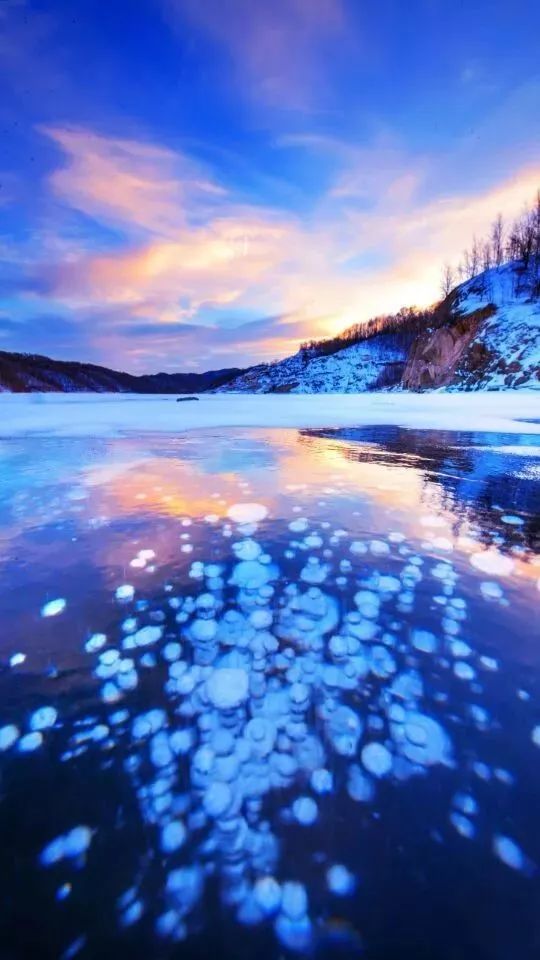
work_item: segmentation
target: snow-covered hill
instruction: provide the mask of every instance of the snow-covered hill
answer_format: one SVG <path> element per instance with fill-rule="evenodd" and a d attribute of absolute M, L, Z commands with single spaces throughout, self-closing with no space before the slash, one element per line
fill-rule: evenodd
<path fill-rule="evenodd" d="M 328 356 L 318 356 L 308 350 L 301 350 L 296 354 L 281 361 L 251 368 L 242 375 L 220 388 L 220 392 L 247 391 L 261 393 L 278 392 L 309 393 L 353 393 L 375 389 L 399 382 L 407 359 L 409 343 L 391 334 L 382 334 L 369 340 L 357 343 Z"/>
<path fill-rule="evenodd" d="M 455 387 L 466 389 L 540 388 L 540 300 L 532 297 L 533 291 L 530 277 L 514 264 L 502 268 L 490 270 L 459 288 L 458 312 L 468 315 L 490 304 L 495 305 L 496 311 L 485 321 L 475 338 L 470 355 L 463 358 L 463 363 L 457 367 Z"/>
<path fill-rule="evenodd" d="M 531 276 L 519 262 L 488 270 L 458 287 L 434 310 L 429 323 L 420 333 L 378 333 L 351 346 L 345 340 L 343 348 L 327 356 L 305 349 L 290 357 L 274 363 L 256 366 L 219 388 L 219 392 L 290 393 L 351 393 L 393 388 L 420 390 L 445 387 L 454 390 L 540 388 L 540 306 Z"/>

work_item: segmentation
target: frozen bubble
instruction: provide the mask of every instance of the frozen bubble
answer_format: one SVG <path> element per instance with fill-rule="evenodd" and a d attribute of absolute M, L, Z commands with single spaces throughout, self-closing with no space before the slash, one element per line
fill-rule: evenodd
<path fill-rule="evenodd" d="M 404 727 L 405 740 L 400 742 L 400 749 L 411 762 L 426 766 L 438 764 L 449 764 L 451 756 L 451 743 L 444 729 L 430 716 L 409 710 Z M 401 730 L 401 726 L 396 729 Z"/>
<path fill-rule="evenodd" d="M 368 803 L 373 799 L 374 793 L 374 787 L 373 783 L 364 773 L 358 765 L 352 764 L 349 769 L 347 788 L 348 794 L 354 801 Z"/>
<path fill-rule="evenodd" d="M 450 647 L 451 652 L 453 657 L 461 658 L 465 658 L 469 657 L 472 653 L 472 649 L 465 641 L 461 640 L 452 640 Z"/>
<path fill-rule="evenodd" d="M 500 517 L 502 522 L 508 525 L 513 525 L 518 526 L 523 525 L 524 521 L 519 516 L 506 514 Z"/>
<path fill-rule="evenodd" d="M 268 513 L 267 509 L 264 505 L 256 503 L 238 503 L 231 506 L 227 512 L 227 516 L 236 523 L 241 524 L 247 524 L 256 523 L 265 519 Z"/>
<path fill-rule="evenodd" d="M 511 558 L 504 555 L 494 548 L 488 548 L 488 549 L 471 555 L 470 561 L 473 566 L 485 573 L 493 575 L 505 576 L 511 574 L 514 567 L 514 562 Z"/>
<path fill-rule="evenodd" d="M 253 895 L 256 902 L 265 915 L 271 915 L 277 911 L 281 902 L 281 889 L 280 885 L 273 876 L 265 876 L 259 878 L 254 885 Z"/>
<path fill-rule="evenodd" d="M 478 806 L 475 799 L 470 794 L 462 793 L 456 793 L 452 801 L 453 806 L 467 816 L 474 816 L 478 811 Z"/>
<path fill-rule="evenodd" d="M 411 641 L 414 648 L 421 652 L 430 654 L 435 652 L 438 644 L 437 639 L 434 634 L 429 631 L 421 629 L 412 629 Z"/>
<path fill-rule="evenodd" d="M 137 555 L 146 561 L 154 559 L 157 555 L 153 549 L 141 549 Z"/>
<path fill-rule="evenodd" d="M 55 708 L 49 706 L 45 706 L 38 709 L 31 715 L 29 727 L 34 731 L 40 731 L 52 727 L 56 723 L 57 717 L 57 712 Z"/>
<path fill-rule="evenodd" d="M 95 652 L 101 649 L 107 643 L 107 638 L 105 634 L 100 633 L 96 633 L 91 636 L 85 643 L 85 648 L 86 652 Z"/>
<path fill-rule="evenodd" d="M 101 693 L 102 700 L 106 703 L 115 703 L 120 699 L 121 695 L 120 691 L 113 681 L 109 681 L 104 684 L 102 688 Z"/>
<path fill-rule="evenodd" d="M 480 663 L 488 670 L 493 672 L 497 671 L 499 666 L 498 661 L 494 658 L 483 655 L 480 658 Z"/>
<path fill-rule="evenodd" d="M 505 865 L 517 871 L 522 871 L 526 869 L 528 864 L 528 859 L 515 841 L 508 837 L 503 835 L 496 835 L 493 839 L 493 852 Z"/>
<path fill-rule="evenodd" d="M 533 728 L 531 735 L 532 741 L 537 747 L 540 747 L 540 724 Z"/>
<path fill-rule="evenodd" d="M 459 660 L 454 663 L 453 671 L 455 675 L 460 679 L 467 681 L 474 679 L 476 673 L 472 666 L 468 663 L 464 661 Z"/>
<path fill-rule="evenodd" d="M 370 551 L 373 555 L 377 556 L 381 556 L 389 554 L 390 548 L 386 541 L 380 540 L 371 540 L 369 546 Z"/>
<path fill-rule="evenodd" d="M 308 906 L 308 900 L 305 888 L 303 885 L 297 882 L 285 882 L 282 888 L 282 895 L 281 910 L 290 920 L 296 920 L 301 918 L 306 915 Z"/>
<path fill-rule="evenodd" d="M 166 853 L 171 853 L 176 851 L 184 844 L 186 837 L 186 829 L 181 820 L 173 820 L 164 826 L 161 833 L 161 849 Z"/>
<path fill-rule="evenodd" d="M 460 813 L 455 811 L 452 811 L 449 818 L 451 823 L 459 834 L 464 837 L 470 839 L 474 838 L 475 830 L 474 825 L 467 817 Z"/>
<path fill-rule="evenodd" d="M 109 649 L 100 654 L 99 658 L 100 662 L 106 666 L 110 666 L 118 662 L 120 658 L 119 650 L 114 649 Z"/>
<path fill-rule="evenodd" d="M 277 918 L 275 924 L 276 935 L 282 944 L 291 951 L 304 952 L 308 951 L 311 944 L 312 936 L 312 929 L 310 920 L 306 915 L 297 920 L 292 920 L 281 912 Z"/>
<path fill-rule="evenodd" d="M 257 630 L 270 628 L 273 618 L 272 613 L 268 610 L 264 609 L 262 610 L 255 610 L 250 613 L 249 619 L 252 626 Z"/>
<path fill-rule="evenodd" d="M 354 891 L 355 885 L 355 880 L 354 876 L 344 865 L 338 864 L 334 864 L 327 870 L 326 879 L 328 888 L 334 895 L 341 896 L 345 896 L 349 895 Z"/>
<path fill-rule="evenodd" d="M 367 553 L 367 547 L 365 543 L 356 539 L 355 541 L 351 542 L 350 547 L 350 552 L 356 555 L 362 555 Z"/>
<path fill-rule="evenodd" d="M 34 731 L 21 737 L 18 743 L 18 751 L 25 753 L 32 752 L 40 748 L 43 742 L 43 737 L 42 733 L 38 731 Z"/>
<path fill-rule="evenodd" d="M 140 920 L 143 914 L 143 905 L 140 900 L 136 900 L 129 905 L 122 914 L 121 919 L 122 926 L 132 926 Z"/>
<path fill-rule="evenodd" d="M 373 775 L 378 778 L 382 778 L 389 774 L 392 768 L 392 755 L 388 749 L 382 744 L 377 742 L 368 743 L 362 750 L 361 755 L 362 762 L 366 769 Z"/>
<path fill-rule="evenodd" d="M 23 652 L 19 652 L 14 654 L 10 657 L 9 662 L 10 666 L 13 667 L 20 665 L 25 662 L 26 658 L 26 654 L 22 653 Z"/>
<path fill-rule="evenodd" d="M 314 791 L 319 794 L 323 794 L 332 792 L 333 786 L 333 775 L 327 768 L 318 768 L 312 772 L 310 780 L 311 785 Z"/>
<path fill-rule="evenodd" d="M 362 731 L 362 722 L 355 711 L 346 705 L 341 705 L 331 712 L 326 725 L 326 733 L 336 752 L 342 756 L 353 756 L 356 752 L 358 741 Z M 337 668 L 332 668 L 336 673 L 336 680 L 340 680 L 341 676 Z M 328 668 L 326 674 L 327 680 L 330 676 Z"/>
<path fill-rule="evenodd" d="M 89 826 L 81 825 L 75 827 L 64 836 L 63 841 L 64 856 L 71 858 L 76 858 L 85 853 L 88 849 L 92 840 L 93 833 Z"/>
<path fill-rule="evenodd" d="M 4 751 L 8 749 L 16 742 L 19 737 L 19 731 L 17 727 L 11 723 L 0 728 L 0 751 Z"/>
<path fill-rule="evenodd" d="M 297 822 L 305 826 L 311 825 L 316 821 L 318 814 L 318 810 L 317 805 L 311 797 L 305 796 L 297 797 L 292 806 L 293 815 Z"/>
<path fill-rule="evenodd" d="M 308 519 L 304 517 L 295 518 L 295 519 L 289 523 L 289 528 L 292 532 L 297 533 L 302 533 L 306 531 L 308 527 L 309 523 Z"/>
<path fill-rule="evenodd" d="M 379 576 L 378 585 L 378 589 L 380 593 L 398 593 L 402 587 L 399 578 L 388 575 Z"/>
<path fill-rule="evenodd" d="M 258 559 L 262 553 L 262 549 L 258 543 L 255 540 L 248 538 L 232 544 L 232 549 L 238 559 L 248 561 Z"/>
<path fill-rule="evenodd" d="M 228 811 L 231 806 L 233 797 L 231 789 L 227 783 L 217 781 L 212 783 L 206 792 L 203 797 L 203 806 L 207 814 L 212 817 L 217 818 L 222 816 Z"/>
<path fill-rule="evenodd" d="M 46 603 L 41 609 L 41 617 L 52 617 L 58 615 L 63 612 L 66 606 L 66 600 L 62 598 L 57 598 Z"/>
<path fill-rule="evenodd" d="M 133 639 L 136 645 L 142 647 L 154 644 L 161 638 L 164 629 L 160 626 L 154 625 L 148 625 L 143 627 L 133 635 Z"/>
<path fill-rule="evenodd" d="M 125 584 L 118 586 L 115 592 L 115 596 L 117 600 L 124 601 L 128 601 L 133 599 L 135 591 L 133 586 L 129 584 Z"/>
<path fill-rule="evenodd" d="M 227 710 L 240 706 L 246 699 L 248 695 L 248 675 L 245 670 L 238 668 L 219 668 L 214 671 L 207 680 L 207 694 L 212 705 L 218 709 Z"/>
<path fill-rule="evenodd" d="M 166 644 L 163 649 L 162 654 L 165 660 L 172 662 L 179 659 L 182 652 L 182 648 L 179 642 L 171 641 Z"/>
<path fill-rule="evenodd" d="M 491 581 L 483 581 L 480 585 L 480 590 L 484 598 L 490 600 L 497 600 L 503 598 L 503 593 L 502 589 L 498 583 Z"/>
<path fill-rule="evenodd" d="M 489 766 L 485 763 L 479 761 L 475 761 L 472 766 L 475 774 L 482 780 L 488 782 L 491 778 L 491 770 Z"/>
<path fill-rule="evenodd" d="M 368 590 L 359 590 L 354 597 L 354 601 L 361 615 L 362 616 L 368 619 L 376 619 L 379 613 L 380 607 L 380 600 L 377 594 Z"/>
<path fill-rule="evenodd" d="M 63 836 L 59 836 L 50 842 L 42 851 L 40 857 L 40 861 L 43 866 L 50 866 L 59 862 L 65 857 L 65 839 Z"/>

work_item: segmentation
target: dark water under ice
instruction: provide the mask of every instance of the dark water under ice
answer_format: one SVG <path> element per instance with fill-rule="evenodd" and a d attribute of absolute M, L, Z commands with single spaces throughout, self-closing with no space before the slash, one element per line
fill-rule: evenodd
<path fill-rule="evenodd" d="M 536 437 L 379 428 L 335 431 L 234 430 L 115 440 L 11 440 L 0 444 L 0 958 L 192 958 L 365 957 L 369 960 L 532 960 L 540 955 L 540 462 Z"/>

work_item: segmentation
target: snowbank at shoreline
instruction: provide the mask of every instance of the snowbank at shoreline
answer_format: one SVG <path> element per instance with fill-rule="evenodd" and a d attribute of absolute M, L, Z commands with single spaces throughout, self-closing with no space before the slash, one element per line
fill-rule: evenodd
<path fill-rule="evenodd" d="M 97 437 L 147 433 L 180 433 L 194 429 L 241 427 L 313 428 L 373 425 L 393 425 L 418 428 L 540 434 L 540 396 L 538 392 L 428 393 L 406 393 L 289 395 L 204 394 L 195 402 L 176 403 L 176 396 L 120 394 L 4 394 L 0 396 L 0 437 L 6 438 L 24 435 L 40 435 L 69 437 L 84 436 Z"/>

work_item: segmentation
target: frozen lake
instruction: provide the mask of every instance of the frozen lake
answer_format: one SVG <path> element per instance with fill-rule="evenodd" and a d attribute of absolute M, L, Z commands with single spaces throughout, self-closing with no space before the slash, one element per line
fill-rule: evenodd
<path fill-rule="evenodd" d="M 400 960 L 536 959 L 540 937 L 540 591 L 540 417 L 537 398 L 515 395 L 439 396 L 216 398 L 176 405 L 175 398 L 2 397 L 0 496 L 0 764 L 1 957 L 18 958 L 195 958 L 219 955 L 225 960 L 272 960 L 289 955 Z"/>

